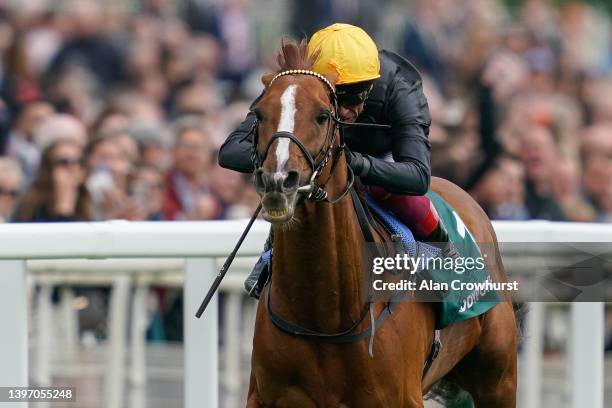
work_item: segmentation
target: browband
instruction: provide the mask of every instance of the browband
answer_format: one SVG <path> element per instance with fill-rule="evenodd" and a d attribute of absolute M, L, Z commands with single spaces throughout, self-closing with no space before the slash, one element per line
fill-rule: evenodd
<path fill-rule="evenodd" d="M 324 82 L 327 86 L 333 95 L 335 96 L 336 92 L 334 87 L 329 80 L 322 75 L 316 72 L 310 70 L 302 69 L 289 69 L 291 70 L 286 70 L 279 73 L 272 79 L 268 85 L 269 88 L 275 80 L 280 77 L 288 75 L 308 75 L 316 77 Z"/>
<path fill-rule="evenodd" d="M 337 95 L 334 87 L 328 79 L 324 76 L 316 72 L 310 70 L 302 69 L 289 69 L 281 72 L 274 76 L 268 85 L 269 88 L 275 80 L 280 77 L 288 75 L 308 75 L 313 76 L 319 79 L 324 82 L 330 91 L 332 95 L 334 103 L 337 99 Z M 351 123 L 343 122 L 338 119 L 335 115 L 332 119 L 339 125 L 343 127 L 357 127 L 361 128 L 384 129 L 388 129 L 392 127 L 386 124 L 364 123 L 359 122 Z"/>

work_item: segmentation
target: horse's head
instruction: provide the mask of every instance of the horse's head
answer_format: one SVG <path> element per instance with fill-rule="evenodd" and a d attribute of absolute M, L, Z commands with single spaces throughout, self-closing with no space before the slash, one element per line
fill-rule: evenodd
<path fill-rule="evenodd" d="M 339 157 L 340 140 L 337 139 L 336 110 L 333 100 L 333 78 L 325 77 L 310 71 L 311 61 L 307 56 L 305 42 L 299 45 L 290 42 L 284 44 L 278 56 L 282 71 L 278 74 L 263 75 L 263 80 L 266 90 L 254 109 L 257 118 L 256 151 L 256 168 L 254 176 L 254 183 L 257 191 L 261 196 L 265 219 L 275 224 L 283 224 L 292 219 L 301 192 L 311 196 L 315 188 L 315 179 Z"/>

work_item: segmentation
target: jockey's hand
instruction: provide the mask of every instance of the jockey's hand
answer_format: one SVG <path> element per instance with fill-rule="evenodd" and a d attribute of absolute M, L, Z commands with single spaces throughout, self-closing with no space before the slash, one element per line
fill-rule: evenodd
<path fill-rule="evenodd" d="M 345 151 L 348 163 L 351 168 L 356 176 L 364 176 L 369 171 L 370 167 L 370 163 L 368 159 L 358 152 L 354 152 L 346 148 Z"/>

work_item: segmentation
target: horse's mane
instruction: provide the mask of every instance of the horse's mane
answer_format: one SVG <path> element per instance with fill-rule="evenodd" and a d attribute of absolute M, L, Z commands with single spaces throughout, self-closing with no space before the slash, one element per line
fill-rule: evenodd
<path fill-rule="evenodd" d="M 278 54 L 277 59 L 280 71 L 295 69 L 311 70 L 319 54 L 316 52 L 309 56 L 307 49 L 308 44 L 306 39 L 303 39 L 299 42 L 295 40 L 287 38 L 284 38 L 281 43 L 281 47 Z"/>

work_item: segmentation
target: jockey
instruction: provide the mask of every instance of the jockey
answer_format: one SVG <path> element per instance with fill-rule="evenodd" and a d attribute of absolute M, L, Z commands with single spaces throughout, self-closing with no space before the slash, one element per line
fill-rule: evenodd
<path fill-rule="evenodd" d="M 315 33 L 308 43 L 308 54 L 317 56 L 312 70 L 321 74 L 333 73 L 337 75 L 336 90 L 339 106 L 339 116 L 342 121 L 387 124 L 392 127 L 384 130 L 374 130 L 366 128 L 348 128 L 344 130 L 345 141 L 349 149 L 347 159 L 353 171 L 369 189 L 370 195 L 385 208 L 391 211 L 410 228 L 418 240 L 445 244 L 445 256 L 455 256 L 454 249 L 431 201 L 424 194 L 428 191 L 431 173 L 428 134 L 431 121 L 427 101 L 423 93 L 421 77 L 413 65 L 395 53 L 385 50 L 378 51 L 376 45 L 366 32 L 356 26 L 336 23 Z M 220 166 L 243 172 L 254 171 L 251 160 L 252 140 L 245 139 L 255 119 L 254 113 L 249 113 L 244 121 L 228 138 L 219 151 Z M 244 285 L 251 294 L 258 277 L 257 267 Z"/>

